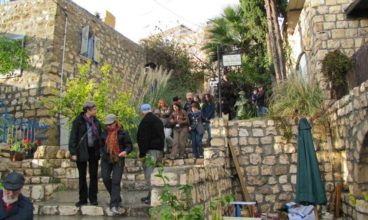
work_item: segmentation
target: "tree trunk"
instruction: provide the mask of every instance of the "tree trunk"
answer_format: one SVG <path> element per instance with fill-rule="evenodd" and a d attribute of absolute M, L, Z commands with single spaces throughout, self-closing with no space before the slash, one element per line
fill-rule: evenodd
<path fill-rule="evenodd" d="M 275 68 L 276 82 L 282 80 L 282 77 L 280 69 L 279 60 L 277 50 L 275 46 L 275 36 L 273 28 L 272 17 L 271 15 L 270 0 L 264 0 L 265 2 L 265 7 L 267 16 L 268 30 L 268 38 L 267 40 L 272 51 L 274 67 Z"/>
<path fill-rule="evenodd" d="M 282 77 L 282 79 L 286 79 L 286 71 L 284 57 L 283 44 L 279 26 L 277 12 L 277 8 L 275 2 L 275 0 L 270 0 L 271 15 L 273 20 L 273 22 L 276 38 L 276 46 L 278 54 L 279 62 L 280 73 Z"/>

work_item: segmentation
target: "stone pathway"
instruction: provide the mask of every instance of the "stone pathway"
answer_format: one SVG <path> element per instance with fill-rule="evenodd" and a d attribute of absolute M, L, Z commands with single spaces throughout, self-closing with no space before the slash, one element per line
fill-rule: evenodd
<path fill-rule="evenodd" d="M 98 198 L 99 206 L 83 206 L 80 208 L 74 206 L 75 202 L 78 201 L 78 191 L 72 190 L 62 191 L 55 192 L 51 198 L 45 202 L 34 202 L 35 214 L 42 216 L 43 215 L 60 216 L 62 217 L 73 216 L 77 219 L 81 219 L 79 215 L 88 216 L 100 216 L 99 220 L 103 216 L 112 216 L 108 205 L 109 199 L 108 193 L 104 190 L 100 190 L 98 194 Z M 120 208 L 121 216 L 128 216 L 134 218 L 144 219 L 148 219 L 148 212 L 149 206 L 145 204 L 141 203 L 140 198 L 147 195 L 147 191 L 143 191 L 123 191 L 122 196 L 123 202 Z"/>

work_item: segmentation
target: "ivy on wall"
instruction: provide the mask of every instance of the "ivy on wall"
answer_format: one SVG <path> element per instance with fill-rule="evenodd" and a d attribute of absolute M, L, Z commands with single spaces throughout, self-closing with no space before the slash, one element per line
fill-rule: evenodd
<path fill-rule="evenodd" d="M 335 99 L 339 99 L 343 96 L 348 93 L 348 87 L 346 77 L 346 75 L 352 66 L 352 62 L 350 58 L 339 50 L 334 50 L 336 51 L 330 52 L 326 55 L 322 63 L 322 71 L 325 77 L 327 77 L 331 82 L 331 96 Z"/>
<path fill-rule="evenodd" d="M 22 40 L 15 40 L 0 36 L 0 75 L 6 75 L 12 73 L 14 70 L 19 69 L 24 69 L 28 67 L 28 60 L 29 58 L 27 50 L 23 47 L 22 42 Z"/>

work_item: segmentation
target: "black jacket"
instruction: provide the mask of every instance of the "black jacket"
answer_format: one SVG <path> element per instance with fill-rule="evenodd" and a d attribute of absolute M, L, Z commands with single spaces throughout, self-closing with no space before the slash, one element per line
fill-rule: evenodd
<path fill-rule="evenodd" d="M 146 154 L 148 150 L 158 150 L 163 151 L 164 145 L 165 136 L 164 133 L 164 127 L 162 121 L 156 116 L 153 113 L 149 112 L 144 117 L 140 123 L 138 129 L 137 136 L 137 140 L 140 152 L 139 157 L 144 157 Z"/>
<path fill-rule="evenodd" d="M 128 155 L 132 150 L 132 144 L 131 139 L 128 133 L 120 129 L 118 132 L 118 138 L 119 146 L 121 151 L 126 151 Z M 108 161 L 110 156 L 107 150 L 107 145 L 105 144 L 103 145 L 105 146 L 101 148 L 101 158 Z M 104 144 L 105 142 L 106 144 L 107 132 L 107 131 L 104 131 L 101 138 Z"/>
<path fill-rule="evenodd" d="M 69 142 L 69 150 L 71 155 L 77 155 L 77 161 L 79 162 L 83 162 L 88 161 L 89 157 L 88 150 L 88 142 L 87 137 L 88 139 L 87 130 L 87 123 L 83 117 L 84 113 L 81 113 L 73 122 Z M 98 130 L 99 136 L 99 138 L 95 141 L 94 145 L 95 149 L 95 154 L 96 152 L 95 158 L 99 159 L 100 154 L 101 138 L 100 140 L 101 134 L 101 128 L 100 123 L 97 118 L 94 118 L 94 122 L 96 125 Z"/>
<path fill-rule="evenodd" d="M 20 194 L 17 202 L 14 203 L 12 208 L 9 212 L 5 212 L 4 207 L 3 209 L 2 201 L 0 201 L 0 220 L 33 220 L 33 206 L 31 201 L 27 198 Z M 3 196 L 3 192 L 4 191 L 0 190 L 0 198 L 4 197 Z"/>

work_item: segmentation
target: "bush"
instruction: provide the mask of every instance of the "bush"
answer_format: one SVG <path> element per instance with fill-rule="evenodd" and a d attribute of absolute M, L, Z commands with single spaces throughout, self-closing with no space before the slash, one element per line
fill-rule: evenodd
<path fill-rule="evenodd" d="M 303 116 L 312 116 L 321 111 L 321 106 L 324 99 L 322 92 L 316 83 L 312 85 L 308 84 L 301 78 L 291 78 L 276 85 L 274 88 L 269 107 L 269 115 L 272 117 L 292 117 L 296 115 Z"/>

